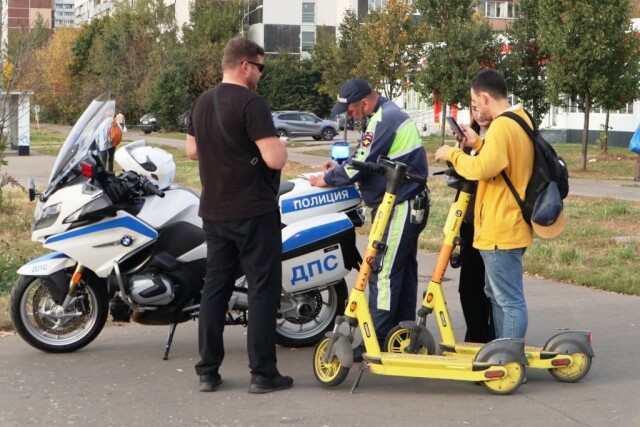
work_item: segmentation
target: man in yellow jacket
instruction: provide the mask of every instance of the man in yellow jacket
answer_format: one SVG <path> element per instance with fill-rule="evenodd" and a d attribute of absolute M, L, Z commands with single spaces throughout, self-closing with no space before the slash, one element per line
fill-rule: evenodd
<path fill-rule="evenodd" d="M 479 154 L 475 157 L 464 153 L 462 149 L 445 146 L 440 147 L 436 153 L 436 160 L 444 159 L 450 161 L 458 173 L 468 179 L 478 181 L 474 216 L 475 232 L 473 246 L 480 251 L 486 269 L 485 292 L 491 301 L 497 338 L 524 338 L 527 329 L 528 317 L 523 287 L 523 266 L 522 257 L 526 249 L 533 241 L 533 231 L 524 219 L 520 207 L 500 173 L 505 171 L 521 198 L 524 198 L 526 188 L 532 174 L 534 153 L 532 141 L 518 123 L 500 115 L 509 109 L 519 115 L 531 126 L 530 120 L 522 108 L 511 107 L 507 98 L 507 87 L 503 76 L 495 70 L 484 70 L 476 75 L 471 84 L 471 99 L 480 113 L 493 119 L 483 141 L 470 127 L 462 125 L 465 134 L 464 145 L 471 146 Z"/>

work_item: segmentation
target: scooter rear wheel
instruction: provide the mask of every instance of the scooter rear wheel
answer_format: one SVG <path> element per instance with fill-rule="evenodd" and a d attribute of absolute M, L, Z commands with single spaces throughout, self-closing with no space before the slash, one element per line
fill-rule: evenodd
<path fill-rule="evenodd" d="M 525 366 L 518 362 L 509 362 L 502 366 L 507 370 L 507 374 L 505 377 L 498 379 L 486 381 L 482 383 L 484 387 L 494 394 L 502 395 L 506 395 L 510 394 L 519 388 L 523 381 L 525 376 Z"/>
<path fill-rule="evenodd" d="M 412 331 L 397 325 L 388 332 L 384 346 L 387 352 L 394 353 L 404 353 L 406 348 L 410 343 Z M 435 355 L 435 341 L 429 331 L 425 329 L 422 339 L 423 341 L 423 345 L 419 350 L 417 354 L 428 354 Z"/>
<path fill-rule="evenodd" d="M 341 384 L 346 378 L 350 369 L 342 366 L 338 357 L 334 356 L 329 363 L 324 363 L 322 359 L 327 351 L 328 350 L 329 338 L 325 337 L 318 344 L 315 350 L 313 360 L 313 369 L 315 377 L 323 386 L 332 387 Z"/>
<path fill-rule="evenodd" d="M 592 357 L 584 353 L 574 353 L 570 355 L 573 359 L 573 363 L 567 367 L 549 369 L 549 373 L 560 382 L 573 383 L 578 381 L 586 376 L 590 369 L 592 362 Z"/>

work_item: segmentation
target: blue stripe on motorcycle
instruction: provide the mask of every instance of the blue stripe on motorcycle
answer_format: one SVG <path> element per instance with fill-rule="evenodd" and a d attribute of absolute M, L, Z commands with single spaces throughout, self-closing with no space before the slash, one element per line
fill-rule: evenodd
<path fill-rule="evenodd" d="M 341 220 L 308 229 L 295 234 L 288 239 L 283 244 L 283 252 L 287 252 L 321 240 L 333 235 L 349 229 L 353 227 L 352 222 L 346 218 Z"/>
<path fill-rule="evenodd" d="M 128 229 L 153 239 L 157 237 L 158 233 L 154 229 L 147 226 L 141 222 L 131 217 L 125 217 L 121 218 L 67 232 L 46 239 L 45 244 L 53 243 L 94 233 L 117 228 L 123 228 Z"/>
<path fill-rule="evenodd" d="M 281 206 L 281 213 L 284 214 L 304 210 L 351 200 L 355 200 L 360 198 L 358 191 L 352 186 L 347 186 L 345 187 L 339 187 L 327 192 L 317 193 L 316 194 L 283 200 Z"/>
<path fill-rule="evenodd" d="M 53 259 L 64 258 L 69 258 L 68 256 L 61 252 L 53 252 L 48 254 L 47 254 L 32 260 L 28 262 L 27 263 L 26 265 L 34 263 L 41 262 Z"/>

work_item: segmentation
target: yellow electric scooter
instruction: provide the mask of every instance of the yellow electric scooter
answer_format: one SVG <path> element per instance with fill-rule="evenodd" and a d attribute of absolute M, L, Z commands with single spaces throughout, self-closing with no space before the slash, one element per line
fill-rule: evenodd
<path fill-rule="evenodd" d="M 498 339 L 482 346 L 473 357 L 401 352 L 381 352 L 369 309 L 365 292 L 371 272 L 380 268 L 381 260 L 378 254 L 384 254 L 387 245 L 382 239 L 391 214 L 398 188 L 406 181 L 425 183 L 427 177 L 419 177 L 407 174 L 407 165 L 381 157 L 377 163 L 350 161 L 350 167 L 383 176 L 387 182 L 385 195 L 375 215 L 364 259 L 352 290 L 343 316 L 336 317 L 334 329 L 316 347 L 313 359 L 313 368 L 316 379 L 324 386 L 337 386 L 343 382 L 353 364 L 352 344 L 356 328 L 360 328 L 365 348 L 360 372 L 353 386 L 352 391 L 356 388 L 365 368 L 376 374 L 398 376 L 458 380 L 482 383 L 487 389 L 496 394 L 509 394 L 517 390 L 523 381 L 525 360 L 523 339 Z M 338 331 L 345 322 L 350 330 L 346 335 Z M 418 344 L 422 345 L 420 338 L 425 338 L 416 333 Z"/>
<path fill-rule="evenodd" d="M 436 346 L 432 335 L 426 328 L 426 317 L 433 312 L 441 335 L 440 353 L 447 356 L 473 358 L 484 346 L 479 343 L 456 342 L 453 328 L 441 284 L 448 264 L 457 267 L 455 247 L 459 245 L 459 231 L 471 197 L 475 189 L 475 184 L 460 177 L 451 167 L 442 173 L 447 174 L 447 185 L 458 190 L 456 199 L 452 205 L 444 229 L 445 239 L 436 265 L 415 322 L 404 322 L 390 331 L 385 342 L 385 348 L 388 352 L 403 353 L 420 353 L 435 354 Z M 528 363 L 526 367 L 536 369 L 547 369 L 552 376 L 562 382 L 577 382 L 589 372 L 594 354 L 591 345 L 591 333 L 586 331 L 566 331 L 557 334 L 550 338 L 543 347 L 525 346 L 525 353 Z"/>

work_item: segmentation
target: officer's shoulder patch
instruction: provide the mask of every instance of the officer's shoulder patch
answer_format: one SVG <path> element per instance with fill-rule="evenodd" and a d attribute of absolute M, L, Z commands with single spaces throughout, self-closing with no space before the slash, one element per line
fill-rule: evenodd
<path fill-rule="evenodd" d="M 362 141 L 362 146 L 365 147 L 369 146 L 372 142 L 374 136 L 373 132 L 369 131 L 368 131 L 364 133 Z"/>

